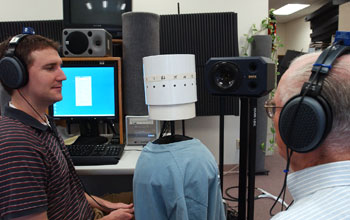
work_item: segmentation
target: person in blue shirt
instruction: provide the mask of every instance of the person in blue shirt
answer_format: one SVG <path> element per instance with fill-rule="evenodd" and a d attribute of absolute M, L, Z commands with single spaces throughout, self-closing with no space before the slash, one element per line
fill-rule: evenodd
<path fill-rule="evenodd" d="M 135 210 L 135 219 L 140 220 L 222 220 L 226 219 L 225 215 L 218 168 L 215 158 L 205 145 L 199 139 L 174 134 L 174 126 L 170 135 L 162 135 L 167 132 L 161 132 L 161 137 L 145 146 L 137 162 L 134 174 L 133 185 L 133 199 Z M 195 107 L 196 95 L 194 55 L 161 55 L 149 57 L 151 65 L 155 64 L 153 69 L 149 71 L 149 63 L 144 59 L 145 87 L 148 104 L 157 104 L 156 108 L 149 105 L 150 118 L 156 120 L 173 121 L 168 123 L 174 123 L 174 120 L 182 120 L 195 117 Z M 161 74 L 165 76 L 163 82 L 154 79 L 146 73 Z M 186 89 L 186 96 L 181 92 Z M 163 91 L 154 91 L 158 89 Z M 177 60 L 181 61 L 176 64 Z"/>

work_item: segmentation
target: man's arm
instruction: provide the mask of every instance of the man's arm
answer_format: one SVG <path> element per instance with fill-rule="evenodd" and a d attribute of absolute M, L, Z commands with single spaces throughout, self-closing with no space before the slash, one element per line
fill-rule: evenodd
<path fill-rule="evenodd" d="M 103 199 L 96 196 L 91 196 L 94 198 L 93 199 L 86 193 L 85 192 L 85 196 L 88 201 L 89 204 L 94 208 L 100 209 L 106 213 L 110 213 L 109 215 L 102 218 L 101 220 L 104 219 L 132 219 L 134 211 L 133 204 L 117 203 L 113 203 Z M 103 207 L 99 206 L 100 203 Z M 99 204 L 95 203 L 97 201 Z"/>

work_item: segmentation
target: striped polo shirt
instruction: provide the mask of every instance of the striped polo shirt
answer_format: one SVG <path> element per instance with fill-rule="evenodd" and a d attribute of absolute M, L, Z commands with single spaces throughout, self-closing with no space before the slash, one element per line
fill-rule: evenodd
<path fill-rule="evenodd" d="M 288 175 L 288 188 L 294 199 L 293 205 L 286 211 L 281 212 L 271 219 L 276 220 L 350 220 L 350 161 L 340 161 L 338 162 L 329 163 L 307 168 Z"/>
<path fill-rule="evenodd" d="M 8 219 L 46 211 L 50 220 L 68 220 L 73 219 L 85 220 L 93 218 L 93 212 L 85 197 L 83 189 L 62 139 L 58 137 L 56 129 L 52 120 L 50 119 L 51 128 L 42 124 L 38 121 L 24 112 L 7 106 L 3 115 L 0 121 L 0 219 Z"/>

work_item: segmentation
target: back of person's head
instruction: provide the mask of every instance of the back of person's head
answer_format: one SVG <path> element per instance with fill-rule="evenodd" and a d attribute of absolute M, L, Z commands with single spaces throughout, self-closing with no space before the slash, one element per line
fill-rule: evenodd
<path fill-rule="evenodd" d="M 320 95 L 327 101 L 332 110 L 333 120 L 332 128 L 322 145 L 327 147 L 325 148 L 325 152 L 332 152 L 339 153 L 350 152 L 350 93 L 350 55 L 343 55 L 336 60 L 329 74 L 325 79 Z M 300 94 L 302 85 L 309 80 L 312 67 L 320 53 L 312 53 L 301 56 L 295 59 L 290 66 L 289 74 L 282 77 L 281 81 L 284 81 L 283 86 L 279 88 L 279 97 L 283 106 L 291 97 Z"/>
<path fill-rule="evenodd" d="M 26 35 L 18 44 L 15 49 L 15 50 L 14 54 L 27 70 L 29 69 L 33 62 L 33 59 L 31 55 L 32 52 L 45 49 L 50 48 L 54 49 L 58 51 L 59 47 L 58 43 L 52 40 L 47 38 L 40 35 Z M 14 37 L 11 37 L 1 43 L 0 44 L 0 59 L 1 59 L 7 55 L 6 53 L 9 47 L 10 40 Z M 8 87 L 2 82 L 1 82 L 5 89 L 10 95 L 13 93 L 13 89 L 12 89 Z M 1 69 L 0 70 L 0 74 L 2 74 Z"/>

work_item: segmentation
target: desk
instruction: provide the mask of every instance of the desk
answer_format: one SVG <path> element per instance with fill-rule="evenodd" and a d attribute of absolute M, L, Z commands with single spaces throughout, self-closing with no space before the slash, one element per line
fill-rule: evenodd
<path fill-rule="evenodd" d="M 121 158 L 118 163 L 119 164 L 113 165 L 106 165 L 84 166 L 75 166 L 76 170 L 79 175 L 132 175 L 136 166 L 136 163 L 140 155 L 143 148 L 142 146 L 125 146 L 123 154 Z"/>
<path fill-rule="evenodd" d="M 106 165 L 84 166 L 75 166 L 76 170 L 84 184 L 88 192 L 94 195 L 101 196 L 107 193 L 116 193 L 123 192 L 132 191 L 132 183 L 133 175 L 136 165 L 136 163 L 140 155 L 143 148 L 142 146 L 125 146 L 123 154 L 118 164 L 114 165 Z"/>

